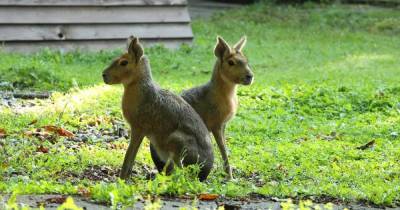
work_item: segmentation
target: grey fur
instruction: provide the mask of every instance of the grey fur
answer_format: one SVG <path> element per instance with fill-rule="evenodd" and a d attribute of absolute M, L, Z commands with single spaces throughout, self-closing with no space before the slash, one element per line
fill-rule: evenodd
<path fill-rule="evenodd" d="M 131 139 L 121 172 L 121 178 L 128 178 L 131 172 L 134 160 L 139 147 L 144 137 L 147 137 L 150 141 L 158 155 L 159 161 L 169 164 L 166 170 L 169 174 L 173 169 L 173 165 L 181 167 L 193 164 L 200 164 L 201 168 L 199 176 L 200 181 L 206 179 L 212 168 L 214 159 L 213 151 L 209 133 L 201 118 L 189 104 L 179 96 L 161 88 L 153 82 L 149 61 L 144 55 L 139 60 L 139 69 L 141 69 L 143 77 L 134 83 L 124 84 L 123 113 L 125 118 L 131 126 Z M 106 82 L 111 70 L 116 62 L 104 71 Z M 135 109 L 130 109 L 131 104 L 135 104 Z M 130 88 L 130 85 L 135 85 L 135 88 Z M 128 92 L 134 90 L 139 92 Z M 135 98 L 128 97 L 134 95 Z"/>

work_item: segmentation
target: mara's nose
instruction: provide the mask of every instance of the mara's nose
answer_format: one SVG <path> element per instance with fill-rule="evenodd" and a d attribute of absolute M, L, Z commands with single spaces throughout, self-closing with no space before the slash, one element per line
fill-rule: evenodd
<path fill-rule="evenodd" d="M 103 79 L 103 80 L 107 85 L 108 83 L 107 76 L 104 72 L 102 75 Z"/>
<path fill-rule="evenodd" d="M 246 81 L 251 81 L 253 79 L 253 75 L 249 74 L 247 75 L 246 76 Z"/>
<path fill-rule="evenodd" d="M 244 78 L 243 84 L 246 85 L 250 85 L 253 81 L 253 75 L 249 73 L 250 74 L 247 74 Z"/>

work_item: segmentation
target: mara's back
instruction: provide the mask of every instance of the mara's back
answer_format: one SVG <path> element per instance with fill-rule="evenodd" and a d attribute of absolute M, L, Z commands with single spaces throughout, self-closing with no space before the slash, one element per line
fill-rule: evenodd
<path fill-rule="evenodd" d="M 171 132 L 176 129 L 177 129 L 191 136 L 195 137 L 196 142 L 193 142 L 203 147 L 208 145 L 211 146 L 211 144 L 208 130 L 201 118 L 195 110 L 183 99 L 167 90 L 162 89 L 158 89 L 156 93 L 155 100 L 150 103 L 143 105 L 146 107 L 143 109 L 147 109 L 151 112 L 149 120 L 152 118 L 157 121 L 158 128 L 153 127 L 153 130 L 158 130 L 167 132 Z M 152 132 L 150 129 L 148 132 Z"/>
<path fill-rule="evenodd" d="M 124 88 L 124 92 L 122 102 L 123 115 L 128 122 L 131 128 L 131 140 L 126 153 L 121 171 L 120 177 L 125 178 L 129 177 L 134 160 L 144 137 L 148 138 L 154 146 L 155 150 L 152 154 L 157 160 L 156 164 L 158 169 L 163 170 L 166 164 L 169 172 L 172 171 L 174 165 L 180 167 L 200 163 L 200 168 L 199 179 L 202 180 L 206 179 L 212 167 L 214 158 L 209 134 L 205 125 L 200 117 L 193 108 L 180 97 L 166 90 L 161 89 L 154 83 L 152 78 L 150 64 L 146 56 L 144 56 L 144 51 L 137 38 L 132 37 L 128 47 L 128 51 L 112 62 L 103 72 L 103 79 L 106 84 L 123 84 Z"/>
<path fill-rule="evenodd" d="M 225 101 L 219 99 L 217 95 L 213 92 L 213 88 L 211 87 L 210 83 L 206 83 L 206 84 L 199 86 L 183 91 L 181 95 L 184 100 L 191 105 L 200 116 L 205 124 L 208 130 L 211 131 L 215 128 L 226 122 L 230 116 L 226 113 L 232 111 L 224 109 L 224 105 Z"/>

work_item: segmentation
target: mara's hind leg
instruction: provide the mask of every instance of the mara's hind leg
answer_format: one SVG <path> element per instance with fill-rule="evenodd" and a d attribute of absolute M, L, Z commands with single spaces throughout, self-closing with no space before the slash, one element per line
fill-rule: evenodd
<path fill-rule="evenodd" d="M 206 180 L 210 172 L 211 172 L 212 166 L 207 165 L 203 165 L 201 168 L 198 176 L 199 180 L 200 181 L 202 182 Z"/>
<path fill-rule="evenodd" d="M 198 145 L 197 140 L 191 135 L 186 134 L 181 131 L 174 131 L 168 138 L 168 142 L 175 146 L 170 156 L 177 167 L 184 167 L 189 165 L 198 164 L 200 165 L 200 171 L 198 177 L 200 181 L 204 181 L 207 177 L 212 169 L 213 163 L 214 158 L 212 148 L 205 148 Z"/>
<path fill-rule="evenodd" d="M 166 174 L 169 175 L 172 173 L 174 166 L 173 162 L 171 161 L 167 161 L 167 163 L 163 161 L 157 153 L 153 145 L 151 143 L 150 146 L 150 151 L 152 159 L 159 173 L 165 171 Z"/>
<path fill-rule="evenodd" d="M 187 160 L 187 156 L 183 162 L 183 165 L 186 166 L 196 164 L 198 164 L 200 168 L 200 170 L 198 174 L 199 181 L 203 182 L 204 181 L 206 180 L 208 176 L 211 171 L 213 163 L 213 161 L 209 159 L 208 159 L 202 162 L 197 159 L 199 158 L 195 158 L 198 160 L 192 161 L 194 160 L 190 158 L 188 158 L 192 160 Z"/>
<path fill-rule="evenodd" d="M 150 145 L 150 149 L 151 157 L 158 171 L 158 172 L 162 172 L 165 166 L 165 162 L 161 160 L 161 159 L 157 153 L 153 145 L 151 143 Z"/>
<path fill-rule="evenodd" d="M 180 167 L 191 165 L 198 164 L 200 168 L 200 170 L 198 174 L 199 181 L 205 181 L 211 171 L 213 164 L 213 155 L 211 152 L 211 156 L 205 156 L 199 155 L 198 150 L 194 150 L 190 151 L 191 150 L 187 150 L 183 152 L 183 153 L 180 157 L 179 163 L 180 164 L 176 163 L 175 164 Z"/>

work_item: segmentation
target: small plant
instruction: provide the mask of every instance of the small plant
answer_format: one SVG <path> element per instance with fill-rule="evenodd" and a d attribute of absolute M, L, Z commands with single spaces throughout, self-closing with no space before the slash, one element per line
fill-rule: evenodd
<path fill-rule="evenodd" d="M 153 200 L 152 201 L 150 197 L 148 197 L 145 202 L 145 204 L 144 209 L 147 210 L 157 210 L 161 209 L 161 203 L 160 199 Z"/>
<path fill-rule="evenodd" d="M 23 75 L 18 81 L 30 90 L 57 90 L 49 100 L 22 101 L 0 96 L 0 194 L 79 194 L 93 200 L 118 207 L 130 206 L 143 197 L 164 195 L 196 197 L 201 194 L 213 194 L 230 198 L 244 198 L 254 194 L 272 197 L 300 199 L 306 197 L 341 199 L 345 202 L 366 202 L 384 206 L 400 205 L 400 164 L 400 115 L 399 42 L 396 26 L 400 13 L 393 9 L 354 5 L 323 5 L 311 4 L 300 6 L 274 5 L 258 3 L 221 13 L 207 20 L 194 20 L 192 26 L 195 36 L 193 46 L 170 50 L 161 46 L 145 49 L 152 61 L 154 77 L 162 86 L 178 94 L 183 90 L 202 84 L 210 78 L 214 56 L 208 52 L 214 48 L 216 35 L 221 35 L 229 42 L 237 41 L 244 32 L 249 40 L 244 50 L 256 77 L 253 86 L 238 88 L 240 106 L 235 117 L 226 128 L 228 152 L 235 177 L 233 181 L 226 181 L 221 157 L 216 156 L 214 167 L 206 182 L 196 180 L 197 167 L 176 171 L 170 176 L 156 173 L 151 158 L 148 139 L 144 139 L 131 178 L 125 182 L 117 179 L 118 171 L 129 143 L 118 129 L 127 130 L 120 108 L 122 88 L 102 85 L 101 71 L 112 58 L 120 54 L 122 50 L 97 53 L 81 52 L 57 53 L 46 51 L 31 55 L 0 52 L 0 90 L 11 90 L 16 73 Z M 73 138 L 43 132 L 43 126 L 53 125 L 71 131 Z M 73 78 L 80 89 L 71 90 Z M 3 201 L 1 208 L 16 203 Z M 37 80 L 29 72 L 35 72 Z"/>
<path fill-rule="evenodd" d="M 68 197 L 64 203 L 57 208 L 57 210 L 83 210 L 83 208 L 79 207 L 75 204 L 73 199 L 72 197 Z"/>

